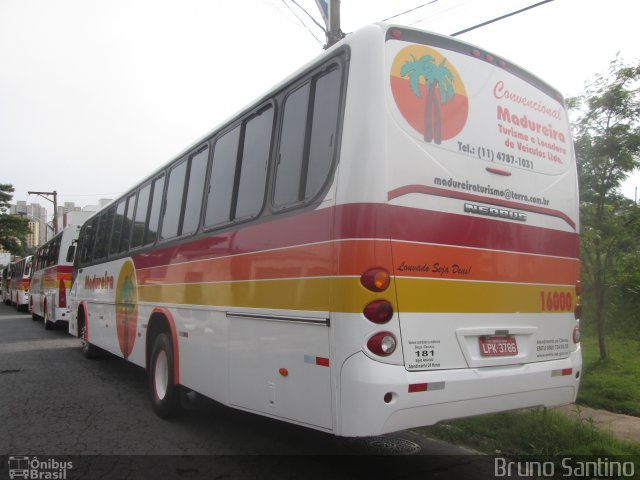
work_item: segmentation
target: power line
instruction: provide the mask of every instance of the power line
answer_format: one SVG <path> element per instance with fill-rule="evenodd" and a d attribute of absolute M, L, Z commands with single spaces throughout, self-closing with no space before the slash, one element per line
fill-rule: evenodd
<path fill-rule="evenodd" d="M 406 11 L 381 20 L 383 22 L 400 16 L 414 11 L 431 4 L 435 3 L 440 0 L 433 0 L 431 1 L 423 4 L 413 8 Z"/>
<path fill-rule="evenodd" d="M 456 36 L 487 25 L 509 17 L 523 12 L 553 1 L 554 0 L 545 0 L 540 2 L 510 13 L 501 16 L 487 21 L 465 29 L 451 34 L 450 36 Z"/>
<path fill-rule="evenodd" d="M 324 45 L 323 44 L 309 28 L 295 11 L 287 4 L 285 0 L 282 0 L 282 2 L 291 12 L 299 21 L 302 25 L 314 38 L 320 45 Z"/>
<path fill-rule="evenodd" d="M 295 0 L 291 0 L 294 4 L 304 12 L 324 33 L 327 33 L 326 29 L 303 7 Z"/>

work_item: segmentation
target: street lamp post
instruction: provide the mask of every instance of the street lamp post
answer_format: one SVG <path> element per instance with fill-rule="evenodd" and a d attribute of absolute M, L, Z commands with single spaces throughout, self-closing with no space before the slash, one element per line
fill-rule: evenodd
<path fill-rule="evenodd" d="M 55 190 L 52 192 L 44 192 L 28 191 L 27 194 L 34 194 L 40 196 L 45 199 L 53 203 L 53 221 L 52 219 L 53 225 L 54 235 L 58 234 L 57 211 L 57 193 Z M 49 198 L 50 195 L 54 199 Z"/>

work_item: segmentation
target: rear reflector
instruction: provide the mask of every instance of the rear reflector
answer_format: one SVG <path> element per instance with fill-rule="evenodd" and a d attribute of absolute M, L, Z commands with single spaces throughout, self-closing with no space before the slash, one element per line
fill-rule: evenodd
<path fill-rule="evenodd" d="M 573 371 L 572 368 L 566 368 L 564 369 L 558 370 L 554 370 L 550 373 L 552 373 L 552 377 L 561 376 L 565 376 L 572 375 Z"/>
<path fill-rule="evenodd" d="M 428 391 L 443 390 L 445 389 L 445 382 L 433 382 L 429 383 L 408 384 L 408 393 L 412 393 Z"/>

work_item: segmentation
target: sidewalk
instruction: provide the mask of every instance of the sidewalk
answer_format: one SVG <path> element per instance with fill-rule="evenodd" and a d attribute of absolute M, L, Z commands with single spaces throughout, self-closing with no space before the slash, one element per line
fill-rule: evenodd
<path fill-rule="evenodd" d="M 571 417 L 576 418 L 580 417 L 584 420 L 591 418 L 594 424 L 597 428 L 610 434 L 622 440 L 640 443 L 640 417 L 632 416 L 594 409 L 589 407 L 571 404 L 556 408 Z"/>

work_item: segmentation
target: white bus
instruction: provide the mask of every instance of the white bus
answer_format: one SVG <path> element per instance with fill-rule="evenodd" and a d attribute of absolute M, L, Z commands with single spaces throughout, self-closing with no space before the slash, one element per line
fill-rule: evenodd
<path fill-rule="evenodd" d="M 379 23 L 353 33 L 187 149 L 86 222 L 81 230 L 71 293 L 71 333 L 80 336 L 87 357 L 99 347 L 147 369 L 152 407 L 161 418 L 176 413 L 181 388 L 197 392 L 225 405 L 344 436 L 370 436 L 459 417 L 527 407 L 565 404 L 575 401 L 581 372 L 579 320 L 578 200 L 576 166 L 565 105 L 560 94 L 539 79 L 498 56 L 452 38 Z"/>
<path fill-rule="evenodd" d="M 42 320 L 46 329 L 52 329 L 57 323 L 62 322 L 68 323 L 71 317 L 67 297 L 71 284 L 73 262 L 77 238 L 80 230 L 80 225 L 69 225 L 61 232 L 37 249 L 33 259 L 33 270 L 30 287 L 30 308 L 33 320 Z"/>
<path fill-rule="evenodd" d="M 29 305 L 29 292 L 31 272 L 32 262 L 32 256 L 27 256 L 18 261 L 11 263 L 9 271 L 10 278 L 9 285 L 9 293 L 10 303 L 14 305 L 18 311 L 28 311 Z"/>

